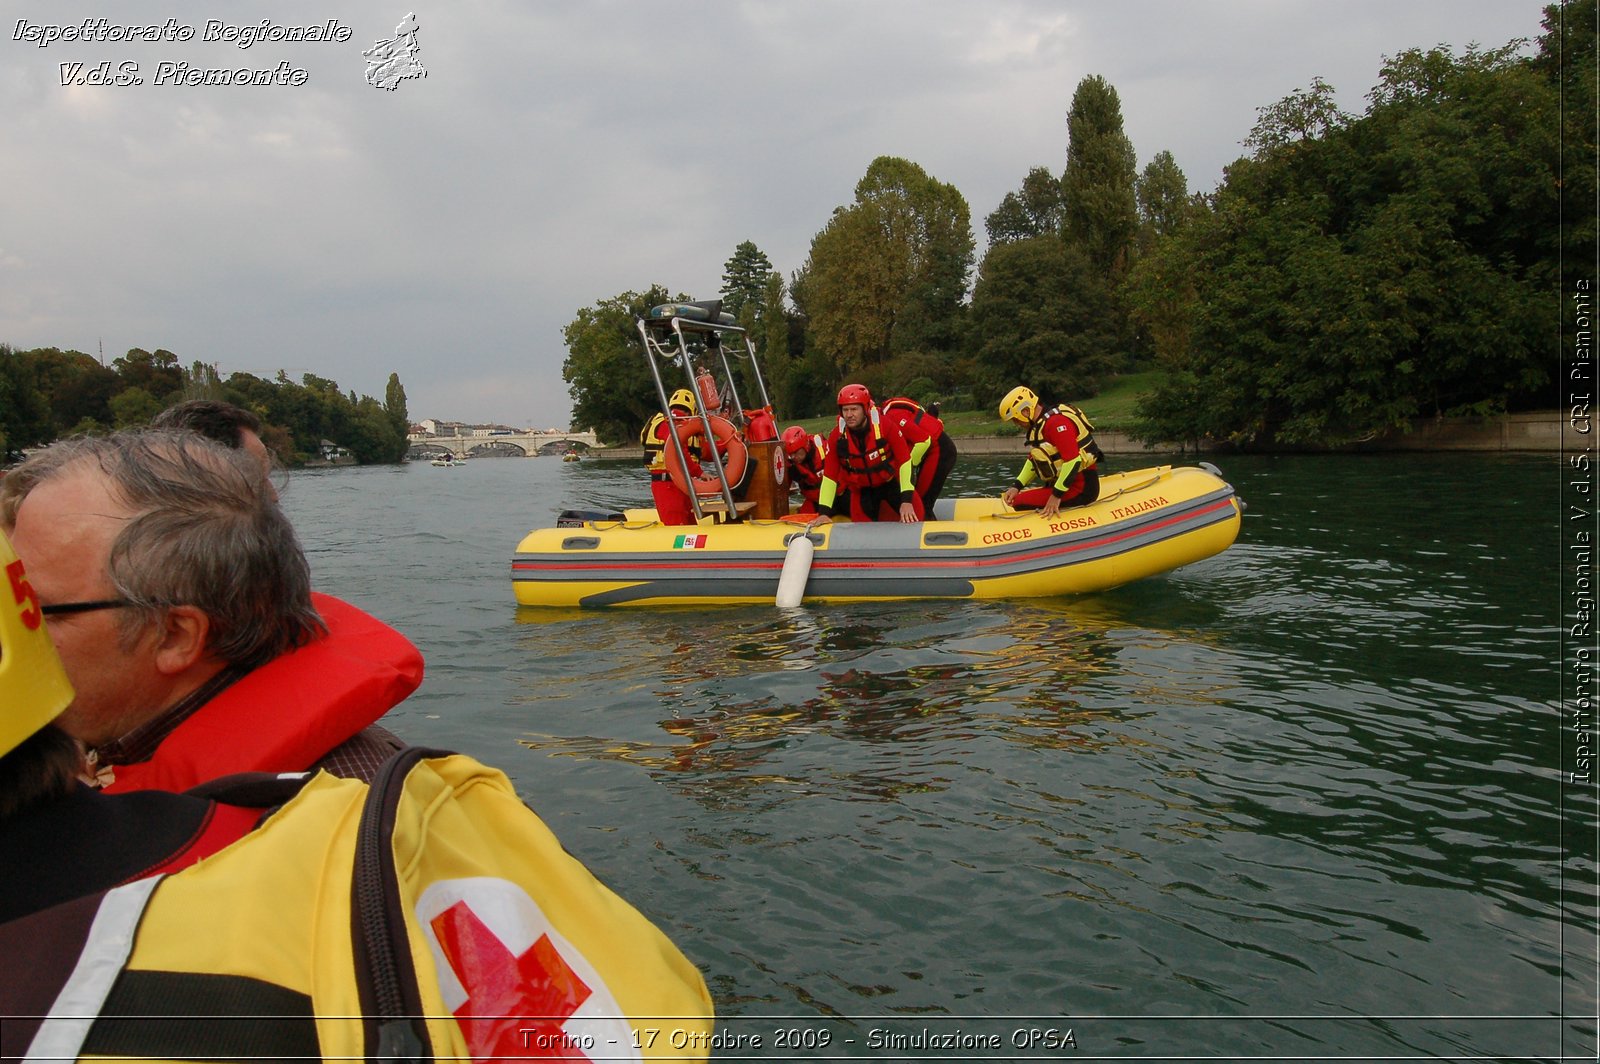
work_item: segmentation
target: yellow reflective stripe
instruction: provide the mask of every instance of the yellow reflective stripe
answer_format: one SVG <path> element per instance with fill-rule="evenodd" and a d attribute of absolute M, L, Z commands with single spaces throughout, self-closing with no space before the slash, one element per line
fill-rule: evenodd
<path fill-rule="evenodd" d="M 818 500 L 818 505 L 832 507 L 836 498 L 837 488 L 836 482 L 831 478 L 824 476 L 819 489 Z"/>
<path fill-rule="evenodd" d="M 1074 472 L 1076 472 L 1082 464 L 1081 456 L 1069 461 L 1062 463 L 1061 468 L 1057 475 L 1054 486 L 1056 491 L 1063 493 Z"/>

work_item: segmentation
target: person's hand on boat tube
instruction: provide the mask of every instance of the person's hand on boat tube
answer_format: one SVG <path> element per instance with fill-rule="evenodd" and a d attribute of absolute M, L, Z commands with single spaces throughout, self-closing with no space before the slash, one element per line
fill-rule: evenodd
<path fill-rule="evenodd" d="M 823 525 L 831 524 L 831 516 L 819 513 L 805 526 L 807 530 Z"/>
<path fill-rule="evenodd" d="M 1062 502 L 1062 496 L 1053 492 L 1040 509 L 1040 515 L 1047 519 L 1055 517 L 1058 513 Z"/>
<path fill-rule="evenodd" d="M 914 504 L 910 502 L 900 503 L 899 512 L 899 519 L 901 523 L 918 523 L 919 519 L 916 513 L 916 509 Z"/>
<path fill-rule="evenodd" d="M 1002 493 L 1001 500 L 1004 505 L 1008 507 L 1012 506 L 1014 500 L 1018 494 L 1020 489 L 1014 486 L 1010 486 Z"/>

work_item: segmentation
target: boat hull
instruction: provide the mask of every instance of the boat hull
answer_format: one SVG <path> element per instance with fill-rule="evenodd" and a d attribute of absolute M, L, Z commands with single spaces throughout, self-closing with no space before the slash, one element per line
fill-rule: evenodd
<path fill-rule="evenodd" d="M 629 511 L 622 520 L 589 520 L 578 526 L 531 531 L 518 546 L 510 568 L 516 600 L 523 606 L 640 606 L 769 603 L 774 601 L 791 537 L 808 533 L 815 548 L 803 596 L 807 603 L 929 598 L 1005 599 L 1062 596 L 1102 591 L 1210 557 L 1228 548 L 1238 536 L 1242 507 L 1231 486 L 1208 469 L 1166 466 L 1103 476 L 1100 500 L 1088 506 L 1066 509 L 1048 520 L 1033 511 L 1011 512 L 995 498 L 941 500 L 935 519 L 917 524 L 836 522 L 807 531 L 796 519 L 689 526 L 661 526 L 651 510 Z"/>

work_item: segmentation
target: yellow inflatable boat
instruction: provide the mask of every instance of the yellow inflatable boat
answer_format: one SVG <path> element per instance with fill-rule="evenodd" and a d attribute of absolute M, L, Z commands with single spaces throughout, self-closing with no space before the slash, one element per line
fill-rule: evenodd
<path fill-rule="evenodd" d="M 523 606 L 618 606 L 781 602 L 780 584 L 792 601 L 827 602 L 930 598 L 1030 598 L 1098 592 L 1214 556 L 1235 542 L 1244 506 L 1213 466 L 1195 467 L 1164 466 L 1102 475 L 1100 498 L 1092 505 L 1066 509 L 1048 520 L 1034 511 L 1012 512 L 995 497 L 940 500 L 932 520 L 917 524 L 839 522 L 807 529 L 802 518 L 719 522 L 713 513 L 694 526 L 662 526 L 652 510 L 631 510 L 623 514 L 566 514 L 556 527 L 531 531 L 518 545 L 510 568 L 516 599 Z"/>

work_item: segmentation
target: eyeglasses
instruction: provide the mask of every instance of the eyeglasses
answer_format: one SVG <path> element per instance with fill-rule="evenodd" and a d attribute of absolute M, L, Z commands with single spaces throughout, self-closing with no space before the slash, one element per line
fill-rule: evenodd
<path fill-rule="evenodd" d="M 130 607 L 134 603 L 121 599 L 105 599 L 46 605 L 39 607 L 42 615 L 67 615 L 109 609 Z"/>

